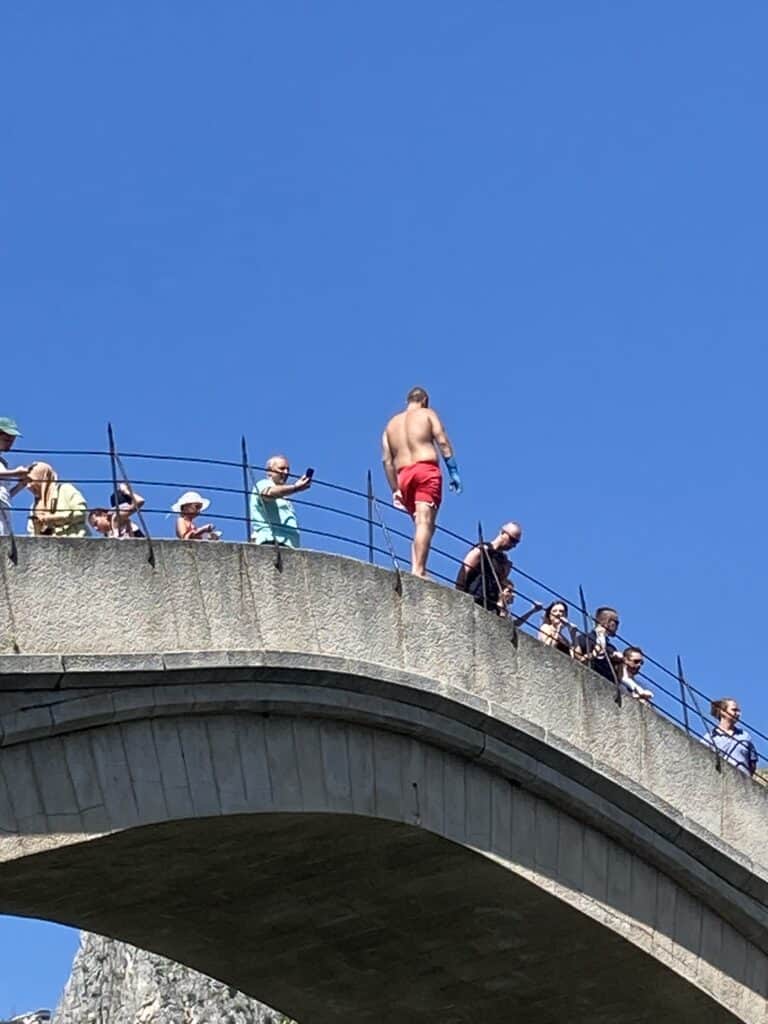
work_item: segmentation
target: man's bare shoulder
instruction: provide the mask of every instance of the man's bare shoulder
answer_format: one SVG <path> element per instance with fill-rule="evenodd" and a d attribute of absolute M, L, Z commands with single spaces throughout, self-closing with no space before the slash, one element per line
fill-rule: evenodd
<path fill-rule="evenodd" d="M 406 415 L 405 411 L 402 411 L 391 416 L 387 423 L 385 428 L 385 432 L 389 431 L 395 427 L 403 421 Z"/>

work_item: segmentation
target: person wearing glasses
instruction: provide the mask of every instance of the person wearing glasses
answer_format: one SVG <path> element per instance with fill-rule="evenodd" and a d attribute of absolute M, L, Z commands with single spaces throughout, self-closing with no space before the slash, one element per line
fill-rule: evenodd
<path fill-rule="evenodd" d="M 621 687 L 628 691 L 632 697 L 645 703 L 653 699 L 653 692 L 639 684 L 636 678 L 644 665 L 644 652 L 639 647 L 631 646 L 625 649 L 622 656 L 622 662 L 620 680 Z"/>
<path fill-rule="evenodd" d="M 723 697 L 711 703 L 711 715 L 718 721 L 705 735 L 702 742 L 717 752 L 726 761 L 745 774 L 754 775 L 758 761 L 758 755 L 749 733 L 739 725 L 741 711 L 738 703 L 733 697 Z"/>
<path fill-rule="evenodd" d="M 288 496 L 308 490 L 312 482 L 312 470 L 297 478 L 294 483 L 289 483 L 290 465 L 286 455 L 274 455 L 266 461 L 266 476 L 254 485 L 250 498 L 251 541 L 258 544 L 273 543 L 294 548 L 300 547 L 300 537 L 295 509 Z"/>
<path fill-rule="evenodd" d="M 508 592 L 506 586 L 512 564 L 506 552 L 517 546 L 522 538 L 522 528 L 517 522 L 509 522 L 502 526 L 496 536 L 489 542 L 474 545 L 466 554 L 456 577 L 455 588 L 471 595 L 477 604 L 497 614 L 504 615 L 506 610 L 505 594 Z"/>

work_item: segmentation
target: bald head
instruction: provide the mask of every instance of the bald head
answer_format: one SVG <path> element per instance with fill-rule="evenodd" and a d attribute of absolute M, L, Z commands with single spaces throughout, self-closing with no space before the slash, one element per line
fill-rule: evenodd
<path fill-rule="evenodd" d="M 522 537 L 522 527 L 517 522 L 511 521 L 502 526 L 494 543 L 496 547 L 506 550 L 515 547 L 520 541 Z"/>
<path fill-rule="evenodd" d="M 266 463 L 267 474 L 274 484 L 281 485 L 287 481 L 290 470 L 289 462 L 286 455 L 281 454 L 271 456 Z"/>

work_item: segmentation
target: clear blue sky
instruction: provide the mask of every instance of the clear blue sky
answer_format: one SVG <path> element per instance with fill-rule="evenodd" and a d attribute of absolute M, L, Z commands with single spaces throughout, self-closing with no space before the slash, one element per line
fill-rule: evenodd
<path fill-rule="evenodd" d="M 0 412 L 19 419 L 29 448 L 103 448 L 110 418 L 122 449 L 237 458 L 244 431 L 255 462 L 283 448 L 298 471 L 312 464 L 320 477 L 361 487 L 370 465 L 383 492 L 378 447 L 381 426 L 415 382 L 428 387 L 455 443 L 466 493 L 446 498 L 440 522 L 464 534 L 514 516 L 526 527 L 517 564 L 572 593 L 581 581 L 592 604 L 614 602 L 622 612 L 622 632 L 667 663 L 682 652 L 690 676 L 705 692 L 738 696 L 748 719 L 768 727 L 768 706 L 760 648 L 765 555 L 764 406 L 766 309 L 766 7 L 758 2 L 505 2 L 281 3 L 43 4 L 5 4 L 1 14 L 0 315 L 7 382 Z M 75 933 L 1 919 L 0 1014 L 54 1002 L 69 968 Z M 77 460 L 59 459 L 62 476 L 84 475 Z M 109 487 L 84 487 L 92 504 L 104 502 Z M 173 521 L 157 517 L 153 529 L 168 534 Z M 164 508 L 174 494 L 148 490 Z"/>

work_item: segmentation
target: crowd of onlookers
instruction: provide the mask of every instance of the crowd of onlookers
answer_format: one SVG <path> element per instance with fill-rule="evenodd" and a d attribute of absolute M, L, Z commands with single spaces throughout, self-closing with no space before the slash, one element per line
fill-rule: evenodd
<path fill-rule="evenodd" d="M 568 619 L 568 605 L 558 598 L 545 607 L 537 601 L 521 616 L 513 616 L 510 609 L 516 593 L 510 575 L 512 564 L 507 553 L 522 541 L 521 524 L 510 522 L 503 525 L 491 541 L 474 544 L 463 558 L 454 586 L 469 595 L 481 606 L 520 627 L 540 611 L 541 621 L 536 634 L 539 642 L 589 667 L 632 698 L 643 703 L 653 702 L 653 692 L 638 681 L 645 657 L 641 648 L 632 645 L 619 652 L 613 641 L 618 632 L 619 614 L 610 606 L 599 607 L 594 614 L 592 631 L 580 630 Z M 32 536 L 84 537 L 93 532 L 114 539 L 138 539 L 146 536 L 139 521 L 146 500 L 126 481 L 119 481 L 105 506 L 89 508 L 84 496 L 74 484 L 60 480 L 52 465 L 41 461 L 9 467 L 7 456 L 20 432 L 11 418 L 0 418 L 0 536 L 10 532 L 10 499 L 26 488 L 33 497 L 26 528 Z M 296 511 L 289 497 L 306 490 L 312 485 L 312 469 L 290 482 L 290 464 L 283 454 L 268 458 L 263 479 L 254 480 L 249 499 L 250 537 L 254 543 L 299 548 L 300 537 Z M 716 722 L 702 741 L 745 774 L 753 775 L 757 766 L 757 753 L 748 733 L 739 725 L 740 709 L 736 700 L 729 697 L 712 702 L 711 713 Z M 170 511 L 176 514 L 175 535 L 181 541 L 218 541 L 223 534 L 211 522 L 199 523 L 199 518 L 210 506 L 210 500 L 195 491 L 186 491 L 171 506 Z"/>
<path fill-rule="evenodd" d="M 46 462 L 36 461 L 26 465 L 9 466 L 7 455 L 20 433 L 15 420 L 0 416 L 0 536 L 10 533 L 10 504 L 13 497 L 25 488 L 33 495 L 33 502 L 28 515 L 26 531 L 31 536 L 86 537 L 93 532 L 115 539 L 137 539 L 146 536 L 135 518 L 140 516 L 146 500 L 126 481 L 119 481 L 106 506 L 89 508 L 85 497 L 75 485 L 61 480 L 53 467 Z M 305 490 L 311 485 L 312 471 L 289 483 L 290 465 L 284 455 L 274 455 L 267 461 L 264 479 L 253 481 L 249 504 L 251 540 L 256 543 L 268 543 L 298 548 L 300 541 L 296 512 L 288 497 Z M 175 536 L 182 541 L 218 541 L 223 534 L 211 523 L 198 523 L 198 518 L 210 507 L 210 500 L 195 491 L 186 491 L 171 505 L 170 511 L 176 514 Z"/>

